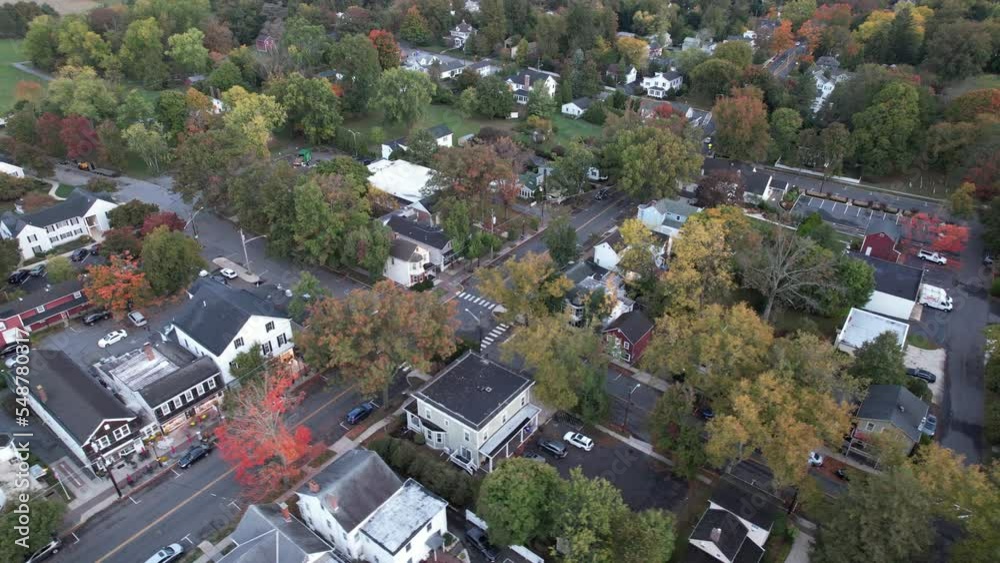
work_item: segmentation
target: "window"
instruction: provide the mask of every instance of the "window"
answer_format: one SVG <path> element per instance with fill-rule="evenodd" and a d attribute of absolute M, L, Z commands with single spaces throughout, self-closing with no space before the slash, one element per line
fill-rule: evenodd
<path fill-rule="evenodd" d="M 193 391 L 191 390 L 187 390 L 184 394 L 184 400 L 188 402 L 192 402 L 194 399 Z"/>
<path fill-rule="evenodd" d="M 36 312 L 39 313 L 43 313 L 45 310 L 44 304 L 40 306 L 36 307 Z"/>
<path fill-rule="evenodd" d="M 524 395 L 522 395 L 521 399 L 520 404 L 522 407 L 525 406 L 526 402 L 526 396 Z"/>
<path fill-rule="evenodd" d="M 282 334 L 277 337 L 277 344 L 280 348 L 282 346 L 288 342 L 288 337 L 284 334 Z"/>
<path fill-rule="evenodd" d="M 464 440 L 468 442 L 470 441 L 470 434 L 468 430 L 465 430 L 464 433 Z"/>
<path fill-rule="evenodd" d="M 624 348 L 625 350 L 629 350 L 630 348 L 630 343 L 627 341 L 623 341 Z"/>
<path fill-rule="evenodd" d="M 163 415 L 165 416 L 171 412 L 171 410 L 169 402 L 164 404 L 160 407 Z"/>
<path fill-rule="evenodd" d="M 78 291 L 76 292 L 74 292 L 73 295 L 74 299 L 80 299 L 82 296 L 82 292 Z"/>
<path fill-rule="evenodd" d="M 95 443 L 95 446 L 98 451 L 102 450 L 110 446 L 111 442 L 109 436 L 105 435 L 99 438 Z"/>
<path fill-rule="evenodd" d="M 208 380 L 207 384 L 209 390 L 212 390 L 216 388 L 216 381 L 213 376 L 213 378 L 209 380 Z"/>
<path fill-rule="evenodd" d="M 37 235 L 29 235 L 31 236 L 27 237 L 27 242 L 31 243 L 33 242 L 37 242 Z"/>
<path fill-rule="evenodd" d="M 266 331 L 268 332 L 272 331 L 275 327 L 274 322 L 272 321 L 270 322 L 268 322 L 265 326 Z"/>
<path fill-rule="evenodd" d="M 431 523 L 429 521 L 425 527 L 426 532 L 427 531 L 430 531 L 431 527 Z"/>
<path fill-rule="evenodd" d="M 236 339 L 234 343 L 234 347 L 238 349 L 242 347 L 244 345 L 244 341 L 242 337 Z"/>
<path fill-rule="evenodd" d="M 269 356 L 272 352 L 272 346 L 270 342 L 267 342 L 261 345 L 261 351 L 264 356 Z"/>
<path fill-rule="evenodd" d="M 408 552 L 411 550 L 411 543 L 407 543 L 405 547 L 405 551 Z"/>
<path fill-rule="evenodd" d="M 444 419 L 444 424 L 445 428 L 448 428 L 449 426 L 450 420 L 448 419 Z"/>
<path fill-rule="evenodd" d="M 115 429 L 113 432 L 114 439 L 117 441 L 122 439 L 130 434 L 130 427 L 126 424 Z"/>
<path fill-rule="evenodd" d="M 234 361 L 231 361 L 229 365 L 231 371 L 239 368 L 238 362 Z"/>
<path fill-rule="evenodd" d="M 172 402 L 173 402 L 173 406 L 176 410 L 177 409 L 181 408 L 183 402 L 181 397 L 175 397 Z"/>
<path fill-rule="evenodd" d="M 204 383 L 201 383 L 196 386 L 195 390 L 198 396 L 202 396 L 205 392 Z"/>
<path fill-rule="evenodd" d="M 874 422 L 866 422 L 865 430 L 868 431 L 874 431 L 876 426 Z"/>

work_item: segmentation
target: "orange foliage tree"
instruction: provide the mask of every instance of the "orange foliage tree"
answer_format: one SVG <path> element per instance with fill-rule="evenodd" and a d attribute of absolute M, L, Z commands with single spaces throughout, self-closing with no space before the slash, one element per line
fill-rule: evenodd
<path fill-rule="evenodd" d="M 966 226 L 947 223 L 938 217 L 925 213 L 916 213 L 906 220 L 903 225 L 906 236 L 911 242 L 922 245 L 929 245 L 932 250 L 940 252 L 946 252 L 960 254 L 968 242 L 969 230 Z"/>
<path fill-rule="evenodd" d="M 305 426 L 290 426 L 285 419 L 287 413 L 301 402 L 302 394 L 293 393 L 291 389 L 299 373 L 282 366 L 278 366 L 264 371 L 261 376 L 244 385 L 235 393 L 225 421 L 215 431 L 220 451 L 224 459 L 234 466 L 237 480 L 244 488 L 245 495 L 254 500 L 262 499 L 270 493 L 290 486 L 299 475 L 302 461 L 311 450 L 312 432 Z"/>
<path fill-rule="evenodd" d="M 792 47 L 794 43 L 794 36 L 791 21 L 787 19 L 783 19 L 778 27 L 773 32 L 770 39 L 770 48 L 773 53 L 781 53 Z"/>
<path fill-rule="evenodd" d="M 42 86 L 39 83 L 30 81 L 19 81 L 15 86 L 14 92 L 15 100 L 18 101 L 24 101 L 32 103 L 36 103 L 40 101 L 44 93 Z"/>
<path fill-rule="evenodd" d="M 369 39 L 372 43 L 378 52 L 379 63 L 383 70 L 399 67 L 401 58 L 401 51 L 392 33 L 388 31 L 379 29 L 374 29 L 369 32 Z"/>
<path fill-rule="evenodd" d="M 108 264 L 91 266 L 88 270 L 83 292 L 91 303 L 107 310 L 116 318 L 122 318 L 132 308 L 141 307 L 149 303 L 152 295 L 148 281 L 136 262 L 128 252 L 122 256 L 112 256 Z"/>

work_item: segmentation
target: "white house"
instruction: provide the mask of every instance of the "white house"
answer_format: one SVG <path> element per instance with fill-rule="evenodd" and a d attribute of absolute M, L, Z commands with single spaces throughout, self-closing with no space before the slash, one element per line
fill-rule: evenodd
<path fill-rule="evenodd" d="M 680 89 L 683 83 L 683 78 L 681 74 L 672 70 L 665 72 L 657 72 L 652 76 L 644 77 L 642 81 L 642 86 L 650 97 L 662 99 L 666 97 L 670 92 Z"/>
<path fill-rule="evenodd" d="M 920 269 L 871 257 L 858 254 L 856 258 L 863 260 L 873 267 L 875 276 L 875 288 L 869 300 L 863 307 L 867 311 L 906 321 L 912 317 L 918 300 L 924 272 Z"/>
<path fill-rule="evenodd" d="M 353 449 L 343 454 L 297 491 L 299 511 L 305 524 L 322 538 L 331 543 L 351 560 L 375 563 L 413 563 L 427 560 L 436 548 L 443 545 L 443 536 L 447 532 L 446 509 L 448 504 L 411 478 L 404 483 L 376 453 L 365 449 Z"/>
<path fill-rule="evenodd" d="M 451 241 L 442 228 L 420 221 L 417 212 L 411 209 L 403 209 L 382 218 L 383 223 L 392 230 L 396 238 L 408 241 L 426 250 L 429 256 L 429 261 L 436 271 L 445 271 L 457 257 L 453 249 Z"/>
<path fill-rule="evenodd" d="M 812 72 L 816 83 L 817 93 L 811 107 L 814 114 L 819 112 L 826 103 L 836 87 L 840 83 L 849 80 L 852 76 L 852 74 L 840 68 L 839 62 L 836 58 L 829 56 L 822 56 L 816 61 L 816 65 Z"/>
<path fill-rule="evenodd" d="M 67 199 L 54 205 L 33 213 L 21 214 L 6 211 L 0 219 L 0 235 L 4 239 L 17 239 L 22 258 L 26 260 L 48 252 L 57 246 L 69 243 L 84 236 L 98 239 L 110 228 L 108 213 L 119 205 L 103 194 L 98 195 L 78 187 Z"/>
<path fill-rule="evenodd" d="M 429 252 L 416 244 L 402 238 L 394 238 L 391 243 L 389 257 L 387 258 L 383 275 L 387 278 L 407 288 L 425 281 L 432 266 Z"/>
<path fill-rule="evenodd" d="M 448 148 L 454 145 L 453 131 L 445 124 L 439 124 L 428 129 L 436 143 L 439 147 Z M 408 144 L 406 138 L 401 138 L 386 142 L 381 145 L 381 159 L 389 159 L 393 153 L 399 151 L 404 152 L 409 150 Z"/>
<path fill-rule="evenodd" d="M 713 493 L 708 507 L 689 537 L 689 543 L 711 558 L 699 557 L 689 553 L 688 561 L 717 561 L 721 563 L 758 562 L 763 558 L 766 542 L 781 511 L 758 491 L 745 489 L 727 480 L 721 480 L 719 486 Z"/>
<path fill-rule="evenodd" d="M 425 436 L 427 446 L 450 454 L 449 459 L 470 473 L 480 470 L 491 472 L 498 461 L 511 456 L 537 429 L 540 409 L 531 403 L 531 388 L 534 382 L 495 362 L 470 351 L 449 365 L 423 388 L 414 394 L 416 401 L 407 406 L 407 428 Z"/>
<path fill-rule="evenodd" d="M 449 35 L 447 39 L 451 46 L 455 48 L 463 48 L 470 37 L 476 33 L 476 29 L 463 19 L 460 23 L 450 30 Z"/>
<path fill-rule="evenodd" d="M 399 159 L 393 161 L 382 159 L 370 164 L 368 168 L 372 175 L 367 179 L 370 185 L 392 196 L 404 206 L 411 206 L 426 214 L 430 212 L 419 202 L 431 192 L 430 182 L 434 173 L 432 169 Z"/>
<path fill-rule="evenodd" d="M 584 322 L 588 313 L 587 309 L 590 305 L 594 295 L 598 293 L 603 294 L 604 304 L 609 306 L 609 314 L 601 319 L 601 325 L 605 326 L 622 315 L 633 310 L 635 302 L 627 296 L 624 281 L 620 275 L 602 268 L 590 261 L 579 261 L 565 272 L 566 277 L 574 284 L 565 297 L 567 311 L 570 315 L 570 323 L 576 326 L 581 326 Z"/>
<path fill-rule="evenodd" d="M 607 270 L 617 272 L 623 249 L 623 239 L 620 231 L 616 228 L 614 232 L 600 243 L 594 247 L 594 254 L 593 259 L 596 265 Z M 665 244 L 660 244 L 654 241 L 654 245 L 650 249 L 653 255 L 656 266 L 660 268 L 664 267 Z M 627 276 L 630 272 L 619 272 Z"/>
<path fill-rule="evenodd" d="M 701 209 L 692 205 L 684 198 L 663 199 L 647 204 L 639 204 L 636 217 L 644 223 L 651 231 L 665 235 L 672 238 L 677 236 L 681 227 L 693 215 L 701 211 Z"/>
<path fill-rule="evenodd" d="M 755 168 L 752 173 L 746 175 L 745 180 L 744 200 L 746 204 L 754 205 L 771 199 L 775 191 L 783 191 L 787 189 L 787 183 L 781 180 L 775 179 L 771 174 L 764 172 L 757 172 Z"/>
<path fill-rule="evenodd" d="M 607 68 L 605 74 L 609 79 L 613 80 L 617 83 L 626 84 L 630 84 L 634 82 L 638 79 L 638 71 L 634 65 L 629 65 L 626 67 L 617 63 L 611 63 Z"/>
<path fill-rule="evenodd" d="M 266 505 L 250 505 L 234 531 L 230 534 L 231 546 L 223 558 L 217 559 L 218 563 L 340 563 L 342 559 L 336 556 L 332 546 L 306 527 L 304 523 L 290 513 L 288 509 L 270 504 Z"/>
<path fill-rule="evenodd" d="M 549 95 L 554 97 L 558 83 L 558 75 L 529 68 L 522 70 L 506 79 L 508 86 L 514 95 L 515 101 L 519 104 L 527 104 L 531 92 L 538 88 L 543 88 L 547 91 Z"/>
<path fill-rule="evenodd" d="M 564 104 L 561 107 L 561 114 L 576 118 L 581 117 L 594 101 L 590 98 L 586 97 L 581 97 Z"/>
<path fill-rule="evenodd" d="M 15 165 L 4 162 L 0 162 L 0 173 L 2 173 L 13 176 L 19 178 L 24 178 L 25 176 L 23 168 Z"/>
<path fill-rule="evenodd" d="M 835 343 L 836 347 L 849 354 L 853 355 L 861 346 L 886 332 L 892 333 L 896 338 L 901 349 L 905 346 L 909 327 L 907 323 L 895 320 L 873 313 L 859 309 L 852 308 L 842 328 L 838 333 Z"/>
<path fill-rule="evenodd" d="M 189 300 L 181 311 L 173 320 L 168 330 L 174 333 L 179 344 L 197 357 L 207 356 L 213 359 L 223 376 L 223 380 L 227 385 L 234 380 L 231 370 L 237 366 L 234 362 L 236 356 L 259 345 L 264 358 L 275 358 L 286 361 L 294 358 L 291 320 L 275 308 L 273 304 L 246 290 L 234 289 L 209 279 L 202 278 L 196 281 L 189 291 Z"/>

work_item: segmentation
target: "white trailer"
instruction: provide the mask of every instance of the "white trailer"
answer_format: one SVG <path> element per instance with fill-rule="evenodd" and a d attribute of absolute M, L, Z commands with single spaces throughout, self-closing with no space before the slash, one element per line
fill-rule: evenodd
<path fill-rule="evenodd" d="M 19 178 L 24 178 L 25 176 L 24 169 L 20 167 L 4 162 L 0 162 L 0 172 Z"/>
<path fill-rule="evenodd" d="M 943 311 L 951 311 L 953 308 L 953 300 L 943 288 L 926 284 L 921 287 L 919 299 L 919 304 L 935 309 Z"/>

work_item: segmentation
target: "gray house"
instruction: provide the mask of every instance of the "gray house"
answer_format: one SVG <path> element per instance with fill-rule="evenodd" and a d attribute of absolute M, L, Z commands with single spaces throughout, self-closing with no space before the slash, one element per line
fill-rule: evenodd
<path fill-rule="evenodd" d="M 872 436 L 887 432 L 895 433 L 900 439 L 900 447 L 908 454 L 919 441 L 925 431 L 930 432 L 927 426 L 929 406 L 903 386 L 895 385 L 873 385 L 868 389 L 868 394 L 857 411 L 856 420 L 856 428 L 852 431 L 848 454 L 860 455 L 875 460 L 870 450 L 866 450 L 863 443 L 870 441 Z"/>
<path fill-rule="evenodd" d="M 333 548 L 287 511 L 271 505 L 251 505 L 230 537 L 235 547 L 222 558 L 218 563 L 340 563 L 344 560 L 334 554 Z"/>

